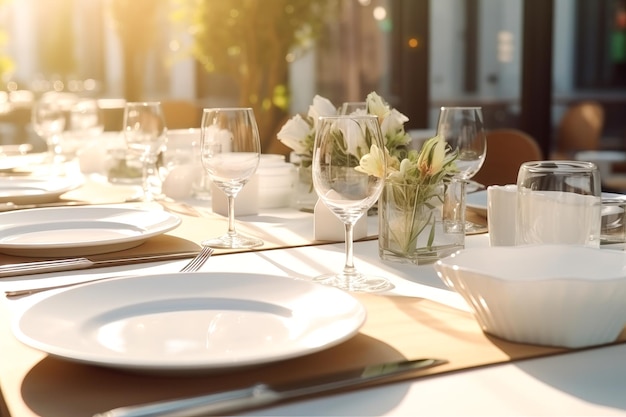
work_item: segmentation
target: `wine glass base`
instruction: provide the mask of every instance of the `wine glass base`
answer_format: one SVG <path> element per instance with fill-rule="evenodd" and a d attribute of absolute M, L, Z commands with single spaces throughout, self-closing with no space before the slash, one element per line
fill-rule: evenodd
<path fill-rule="evenodd" d="M 226 234 L 217 238 L 203 241 L 200 245 L 216 248 L 230 249 L 251 248 L 262 246 L 265 243 L 261 240 L 256 238 L 243 235 L 239 234 Z"/>
<path fill-rule="evenodd" d="M 368 276 L 361 274 L 349 275 L 339 274 L 326 274 L 314 278 L 313 281 L 325 285 L 336 287 L 344 290 L 356 292 L 364 292 L 368 293 L 385 291 L 394 288 L 393 284 L 385 278 L 372 276 Z"/>
<path fill-rule="evenodd" d="M 488 227 L 484 225 L 478 224 L 470 221 L 466 221 L 465 224 L 465 234 L 468 235 L 480 234 L 485 233 L 488 231 Z"/>

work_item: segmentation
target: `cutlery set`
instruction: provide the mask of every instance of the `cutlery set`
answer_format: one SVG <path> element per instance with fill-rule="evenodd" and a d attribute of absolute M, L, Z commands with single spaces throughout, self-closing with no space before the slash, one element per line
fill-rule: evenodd
<path fill-rule="evenodd" d="M 220 415 L 277 404 L 289 400 L 311 396 L 316 394 L 337 392 L 344 389 L 364 386 L 369 383 L 378 382 L 391 379 L 400 375 L 447 363 L 444 359 L 418 359 L 379 364 L 331 374 L 321 378 L 301 380 L 280 386 L 271 386 L 260 383 L 246 388 L 206 395 L 187 398 L 119 408 L 97 414 L 93 417 L 196 417 L 214 415 Z"/>
<path fill-rule="evenodd" d="M 188 258 L 197 255 L 197 252 L 192 252 L 184 252 L 166 253 L 150 255 L 124 257 L 112 259 L 94 260 L 84 257 L 37 261 L 17 264 L 9 264 L 0 266 L 0 278 L 12 277 L 24 275 L 29 275 L 42 273 L 57 272 L 109 266 L 120 266 L 137 264 L 149 262 L 173 260 Z"/>
<path fill-rule="evenodd" d="M 48 261 L 43 261 L 26 264 L 14 265 L 7 265 L 0 268 L 0 277 L 47 272 L 62 271 L 94 267 L 115 266 L 120 266 L 155 261 L 182 259 L 195 255 L 193 259 L 180 270 L 180 272 L 194 272 L 199 270 L 214 252 L 212 248 L 205 246 L 199 253 L 191 252 L 185 252 L 170 254 L 165 254 L 123 258 L 119 259 L 93 261 L 86 258 L 76 258 Z M 49 290 L 69 287 L 85 283 L 117 278 L 121 278 L 117 276 L 104 277 L 73 283 L 25 289 L 25 290 L 6 291 L 4 295 L 8 298 L 14 298 L 33 294 Z"/>

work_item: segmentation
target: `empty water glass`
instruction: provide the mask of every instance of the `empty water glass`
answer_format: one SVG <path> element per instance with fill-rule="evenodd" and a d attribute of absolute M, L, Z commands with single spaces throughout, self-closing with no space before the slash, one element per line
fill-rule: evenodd
<path fill-rule="evenodd" d="M 599 172 L 595 164 L 587 162 L 571 161 L 535 161 L 522 164 L 518 176 L 518 195 L 516 240 L 517 244 L 571 244 L 598 247 L 600 243 L 601 219 L 601 188 Z"/>

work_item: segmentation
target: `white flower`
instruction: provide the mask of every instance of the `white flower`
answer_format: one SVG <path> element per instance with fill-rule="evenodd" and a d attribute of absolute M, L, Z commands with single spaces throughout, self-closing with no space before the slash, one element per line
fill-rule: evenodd
<path fill-rule="evenodd" d="M 306 116 L 297 115 L 286 122 L 277 135 L 278 139 L 298 154 L 305 155 L 311 155 L 315 137 L 318 129 L 318 121 L 321 116 L 337 116 L 337 110 L 331 101 L 316 94 Z M 409 119 L 403 114 L 392 108 L 375 92 L 371 92 L 366 99 L 367 109 L 360 109 L 353 112 L 352 116 L 372 115 L 377 117 L 383 136 L 385 146 L 391 155 L 398 156 L 406 153 L 406 146 L 411 137 L 404 131 L 404 125 Z M 365 135 L 362 134 L 360 140 L 353 141 L 348 146 L 347 152 L 359 158 L 365 153 L 369 151 Z M 351 137 L 362 132 L 354 132 L 355 127 L 344 126 L 343 129 L 349 130 L 345 133 Z"/>
<path fill-rule="evenodd" d="M 277 135 L 278 139 L 291 149 L 293 149 L 296 154 L 304 154 L 308 152 L 306 142 L 306 138 L 311 132 L 311 125 L 297 113 L 296 115 L 286 122 L 278 133 Z"/>
<path fill-rule="evenodd" d="M 446 161 L 446 142 L 442 136 L 435 136 L 424 143 L 417 162 L 418 168 L 422 175 L 429 176 L 435 176 L 443 169 Z"/>
<path fill-rule="evenodd" d="M 382 98 L 376 92 L 372 92 L 368 94 L 366 100 L 368 113 L 378 117 L 380 123 L 388 116 L 390 112 L 390 108 Z"/>
<path fill-rule="evenodd" d="M 404 124 L 409 120 L 408 117 L 403 114 L 395 109 L 392 109 L 382 121 L 381 128 L 384 137 L 391 136 L 395 136 L 399 132 L 403 132 Z"/>
<path fill-rule="evenodd" d="M 330 100 L 318 95 L 316 95 L 311 106 L 309 106 L 308 116 L 313 122 L 314 128 L 318 127 L 317 126 L 319 116 L 331 116 L 337 114 L 337 110 Z"/>
<path fill-rule="evenodd" d="M 404 158 L 399 164 L 399 169 L 394 165 L 388 164 L 388 179 L 394 182 L 399 182 L 399 183 L 403 182 L 408 175 L 409 170 L 412 166 L 412 162 L 407 158 Z M 393 157 L 394 160 L 397 165 L 397 158 Z"/>
<path fill-rule="evenodd" d="M 385 178 L 386 164 L 386 157 L 388 156 L 388 152 L 385 148 L 379 149 L 376 145 L 372 145 L 369 153 L 360 158 L 360 165 L 355 168 L 357 171 L 380 178 Z"/>
<path fill-rule="evenodd" d="M 341 124 L 342 132 L 348 140 L 346 141 L 347 147 L 347 152 L 359 158 L 369 150 L 366 138 L 366 126 L 354 122 L 346 121 L 346 123 Z M 346 132 L 343 132 L 344 128 Z"/>

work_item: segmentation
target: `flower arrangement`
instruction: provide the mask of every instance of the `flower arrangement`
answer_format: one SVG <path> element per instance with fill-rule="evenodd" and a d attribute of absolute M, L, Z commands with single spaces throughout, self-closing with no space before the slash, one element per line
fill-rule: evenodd
<path fill-rule="evenodd" d="M 329 100 L 316 94 L 305 118 L 299 114 L 288 120 L 277 134 L 278 139 L 284 144 L 290 148 L 298 155 L 306 159 L 311 159 L 315 136 L 317 119 L 321 116 L 332 116 L 338 113 L 337 107 Z M 353 113 L 371 114 L 377 116 L 385 142 L 385 147 L 391 155 L 400 158 L 406 155 L 410 137 L 404 129 L 404 124 L 409 120 L 406 116 L 395 109 L 391 108 L 385 100 L 375 92 L 370 92 L 366 99 L 366 110 L 358 110 Z"/>
<path fill-rule="evenodd" d="M 419 151 L 409 149 L 410 137 L 403 127 L 409 118 L 392 108 L 375 91 L 366 97 L 366 108 L 353 112 L 357 114 L 368 114 L 377 116 L 385 144 L 382 150 L 373 144 L 364 156 L 360 152 L 348 151 L 358 162 L 356 170 L 379 178 L 385 176 L 385 186 L 378 203 L 379 217 L 379 251 L 382 258 L 420 263 L 426 259 L 430 262 L 463 246 L 464 238 L 464 221 L 448 222 L 445 218 L 444 200 L 450 200 L 449 185 L 454 175 L 458 171 L 456 166 L 457 152 L 453 151 L 442 136 L 436 136 L 427 140 Z M 331 101 L 316 95 L 306 117 L 296 115 L 286 123 L 277 135 L 279 140 L 292 149 L 305 161 L 311 159 L 316 131 L 316 121 L 319 116 L 329 116 L 339 113 Z M 458 217 L 458 205 L 450 211 Z"/>
<path fill-rule="evenodd" d="M 457 151 L 453 152 L 442 136 L 436 136 L 426 141 L 420 151 L 410 150 L 405 158 L 400 160 L 397 156 L 390 155 L 387 149 L 381 150 L 373 145 L 369 153 L 361 157 L 358 171 L 379 177 L 385 170 L 381 167 L 386 166 L 386 179 L 385 188 L 379 202 L 380 223 L 379 230 L 379 253 L 385 259 L 407 259 L 412 262 L 421 263 L 426 259 L 430 262 L 455 250 L 459 240 L 464 238 L 463 221 L 456 223 L 456 229 L 446 236 L 449 230 L 444 227 L 442 219 L 448 184 L 457 171 L 456 163 Z M 440 243 L 448 236 L 453 242 Z"/>

